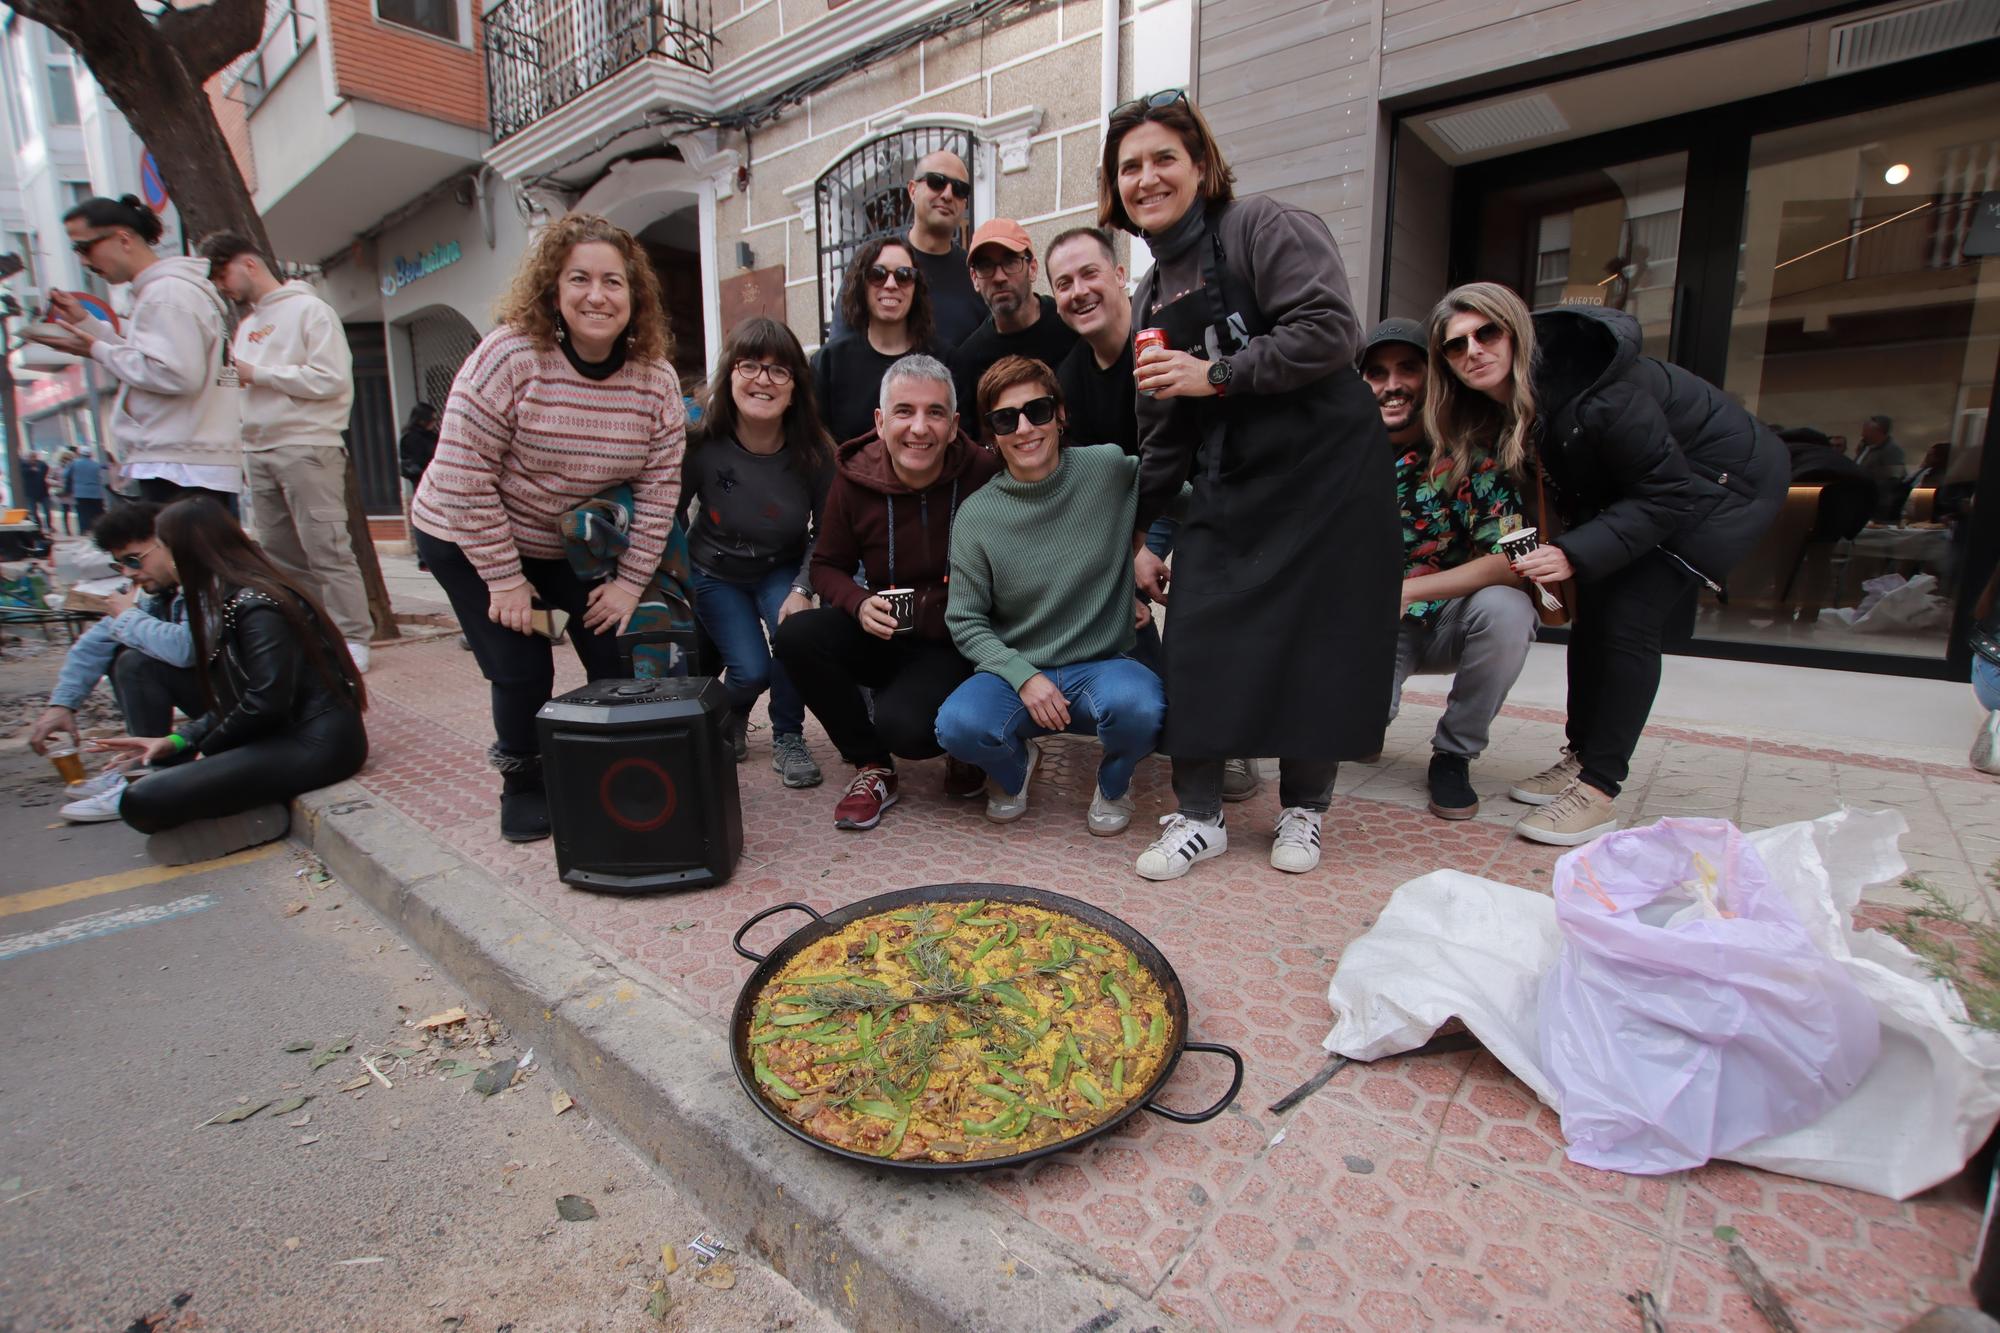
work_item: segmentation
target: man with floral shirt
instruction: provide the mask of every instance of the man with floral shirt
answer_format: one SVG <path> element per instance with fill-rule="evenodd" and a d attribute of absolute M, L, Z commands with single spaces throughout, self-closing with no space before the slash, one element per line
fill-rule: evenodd
<path fill-rule="evenodd" d="M 1397 493 L 1403 520 L 1406 572 L 1402 587 L 1403 614 L 1390 708 L 1392 721 L 1399 709 L 1404 681 L 1412 674 L 1454 674 L 1447 704 L 1436 730 L 1428 776 L 1430 812 L 1446 820 L 1472 819 L 1480 804 L 1469 779 L 1469 763 L 1485 749 L 1492 721 L 1523 667 L 1538 623 L 1531 601 L 1498 548 L 1499 538 L 1523 526 L 1518 487 L 1489 457 L 1481 457 L 1468 476 L 1448 488 L 1422 426 L 1426 348 L 1424 326 L 1411 320 L 1390 318 L 1369 333 L 1360 370 L 1373 392 L 1397 456 Z"/>

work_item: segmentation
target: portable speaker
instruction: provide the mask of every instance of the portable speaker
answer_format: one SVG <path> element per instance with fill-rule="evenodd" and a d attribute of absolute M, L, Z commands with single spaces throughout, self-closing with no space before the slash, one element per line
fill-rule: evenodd
<path fill-rule="evenodd" d="M 744 840 L 734 752 L 725 736 L 726 694 L 714 677 L 673 677 L 642 680 L 600 680 L 549 701 L 537 718 L 557 866 L 564 884 L 612 893 L 647 893 L 724 884 L 734 871 Z"/>

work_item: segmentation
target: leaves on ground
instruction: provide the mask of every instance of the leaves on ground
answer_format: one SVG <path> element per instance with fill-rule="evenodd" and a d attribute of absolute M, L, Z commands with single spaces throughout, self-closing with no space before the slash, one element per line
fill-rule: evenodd
<path fill-rule="evenodd" d="M 558 1215 L 563 1221 L 575 1222 L 593 1220 L 598 1216 L 597 1211 L 588 1199 L 572 1194 L 560 1196 L 556 1202 Z"/>
<path fill-rule="evenodd" d="M 296 901 L 287 905 L 284 910 L 284 915 L 290 917 L 302 914 L 309 909 L 307 903 Z"/>
<path fill-rule="evenodd" d="M 666 1274 L 670 1276 L 678 1270 L 679 1262 L 675 1247 L 671 1244 L 663 1244 L 661 1251 L 661 1257 L 663 1268 Z"/>
<path fill-rule="evenodd" d="M 575 1101 L 566 1092 L 560 1089 L 553 1089 L 551 1095 L 551 1103 L 553 1114 L 559 1116 L 574 1107 Z"/>
<path fill-rule="evenodd" d="M 518 1064 L 517 1060 L 510 1058 L 494 1063 L 479 1071 L 473 1085 L 474 1090 L 483 1096 L 490 1097 L 509 1086 Z"/>
<path fill-rule="evenodd" d="M 314 1070 L 322 1068 L 350 1050 L 352 1046 L 352 1038 L 343 1038 L 330 1043 L 312 1057 L 308 1067 Z"/>
<path fill-rule="evenodd" d="M 671 1300 L 666 1289 L 664 1282 L 654 1282 L 646 1310 L 649 1317 L 657 1321 L 664 1322 L 671 1308 Z"/>
<path fill-rule="evenodd" d="M 246 1101 L 212 1118 L 206 1124 L 226 1124 L 239 1123 L 257 1114 L 268 1106 L 269 1102 L 250 1102 Z"/>
<path fill-rule="evenodd" d="M 725 1291 L 734 1288 L 736 1277 L 732 1264 L 726 1262 L 716 1262 L 696 1273 L 695 1282 L 713 1289 Z"/>
<path fill-rule="evenodd" d="M 287 1115 L 297 1111 L 305 1105 L 310 1098 L 303 1095 L 296 1095 L 274 1105 L 270 1109 L 272 1116 Z"/>
<path fill-rule="evenodd" d="M 315 1044 L 311 1039 L 301 1039 L 288 1040 L 281 1049 L 286 1053 L 302 1053 L 312 1050 Z"/>
<path fill-rule="evenodd" d="M 443 1077 L 450 1079 L 458 1078 L 477 1073 L 479 1067 L 473 1063 L 456 1059 L 448 1059 L 440 1062 L 436 1067 Z"/>
<path fill-rule="evenodd" d="M 345 1092 L 353 1092 L 368 1087 L 373 1080 L 367 1073 L 358 1076 L 347 1083 L 340 1086 L 336 1091 Z"/>
<path fill-rule="evenodd" d="M 463 1006 L 455 1006 L 451 1008 L 421 1020 L 415 1026 L 421 1029 L 432 1030 L 467 1021 L 469 1015 Z"/>

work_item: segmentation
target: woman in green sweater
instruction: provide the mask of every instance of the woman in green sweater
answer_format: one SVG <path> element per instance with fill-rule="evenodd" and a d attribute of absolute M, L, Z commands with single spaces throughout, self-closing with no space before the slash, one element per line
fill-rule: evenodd
<path fill-rule="evenodd" d="M 1024 814 L 1037 751 L 1029 741 L 1056 731 L 1098 736 L 1104 749 L 1086 825 L 1092 834 L 1111 837 L 1127 828 L 1134 807 L 1128 791 L 1137 764 L 1155 748 L 1164 715 L 1164 692 L 1158 675 L 1128 655 L 1135 644 L 1134 601 L 1127 571 L 1137 494 L 1137 461 L 1116 445 L 1061 448 L 1065 416 L 1055 373 L 1039 361 L 1007 356 L 986 371 L 978 386 L 979 419 L 999 448 L 1007 470 L 965 502 L 952 535 L 947 628 L 976 673 L 947 699 L 937 718 L 937 741 L 954 758 L 983 767 L 988 776 L 987 818 L 1008 823 Z"/>

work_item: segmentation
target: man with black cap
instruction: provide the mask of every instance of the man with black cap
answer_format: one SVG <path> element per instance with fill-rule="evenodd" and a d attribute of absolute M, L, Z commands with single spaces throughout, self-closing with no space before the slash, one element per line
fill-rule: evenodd
<path fill-rule="evenodd" d="M 1468 820 L 1478 813 L 1478 797 L 1469 780 L 1469 763 L 1485 749 L 1492 721 L 1523 668 L 1538 622 L 1532 603 L 1498 547 L 1499 537 L 1523 527 L 1519 480 L 1500 472 L 1490 455 L 1480 456 L 1468 476 L 1449 488 L 1423 428 L 1427 335 L 1418 321 L 1389 318 L 1372 330 L 1362 351 L 1361 374 L 1374 393 L 1397 458 L 1396 483 L 1403 524 L 1406 570 L 1390 719 L 1399 711 L 1403 684 L 1410 675 L 1454 673 L 1446 707 L 1435 732 L 1428 778 L 1430 812 L 1444 820 Z"/>
<path fill-rule="evenodd" d="M 1037 360 L 1055 371 L 1080 339 L 1061 319 L 1055 301 L 1034 291 L 1038 268 L 1028 233 L 1015 221 L 995 217 L 976 229 L 968 255 L 968 268 L 974 286 L 991 314 L 953 353 L 950 362 L 962 415 L 970 421 L 977 409 L 977 386 L 985 371 L 1005 356 L 1017 355 Z"/>

